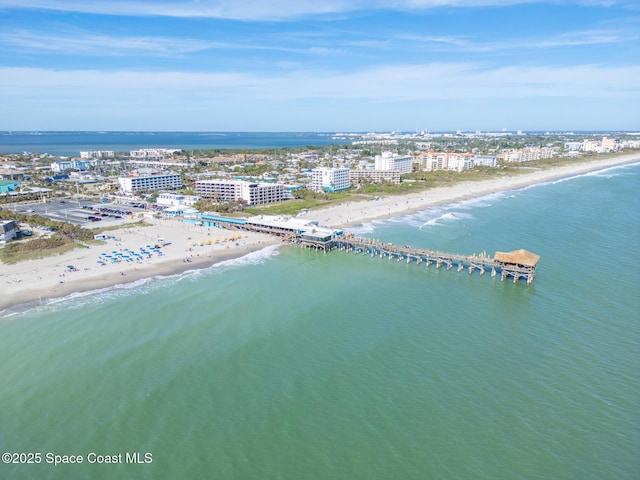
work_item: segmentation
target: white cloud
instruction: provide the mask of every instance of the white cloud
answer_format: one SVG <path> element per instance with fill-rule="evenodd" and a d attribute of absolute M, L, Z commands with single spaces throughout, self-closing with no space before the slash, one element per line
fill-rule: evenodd
<path fill-rule="evenodd" d="M 640 103 L 640 66 L 606 68 L 594 64 L 561 68 L 539 67 L 505 67 L 492 69 L 473 64 L 429 64 L 374 68 L 353 73 L 301 70 L 269 76 L 243 73 L 220 74 L 181 72 L 156 73 L 119 71 L 107 72 L 88 70 L 64 71 L 30 68 L 0 68 L 0 103 L 3 107 L 0 130 L 40 129 L 45 130 L 234 130 L 239 131 L 356 130 L 423 128 L 438 129 L 499 127 L 508 118 L 508 124 L 527 129 L 627 129 L 636 128 L 639 120 L 636 105 Z"/>
<path fill-rule="evenodd" d="M 525 39 L 511 38 L 507 41 L 497 43 L 493 42 L 480 42 L 474 41 L 467 37 L 455 36 L 435 36 L 408 34 L 403 34 L 395 36 L 398 40 L 423 43 L 431 47 L 439 46 L 444 49 L 468 52 L 494 52 L 510 50 L 554 48 L 595 45 L 617 44 L 637 41 L 640 36 L 634 31 L 627 31 L 619 29 L 613 30 L 609 29 L 589 30 L 569 32 L 542 38 L 531 38 Z"/>
<path fill-rule="evenodd" d="M 230 48 L 231 45 L 218 42 L 208 42 L 190 39 L 144 36 L 134 37 L 112 36 L 104 34 L 89 33 L 73 30 L 51 34 L 21 30 L 5 31 L 0 35 L 0 44 L 10 45 L 19 49 L 53 53 L 75 54 L 105 56 L 118 56 L 134 54 L 142 54 L 162 56 L 170 56 L 196 52 L 211 48 Z"/>
<path fill-rule="evenodd" d="M 223 42 L 185 38 L 171 37 L 141 36 L 115 36 L 72 29 L 51 33 L 20 29 L 18 30 L 6 30 L 0 33 L 0 45 L 5 45 L 21 51 L 32 51 L 40 53 L 50 53 L 99 56 L 97 57 L 110 57 L 136 55 L 145 55 L 167 57 L 181 56 L 211 50 L 239 50 L 276 51 L 303 54 L 310 54 L 316 56 L 331 56 L 349 54 L 346 50 L 338 48 L 320 47 L 294 47 L 265 43 L 260 44 Z"/>
<path fill-rule="evenodd" d="M 421 10 L 439 7 L 461 7 L 506 6 L 528 3 L 539 3 L 539 0 L 398 0 L 391 3 L 387 0 L 212 0 L 201 0 L 185 1 L 167 0 L 141 1 L 117 0 L 80 2 L 73 0 L 0 0 L 0 8 L 35 9 L 116 15 L 221 18 L 243 20 L 280 20 L 310 15 L 335 14 L 365 10 Z"/>
<path fill-rule="evenodd" d="M 377 67 L 350 73 L 314 70 L 300 70 L 273 75 L 246 73 L 140 72 L 120 71 L 109 72 L 88 70 L 62 71 L 32 68 L 0 68 L 0 98 L 42 99 L 57 98 L 61 104 L 88 101 L 95 106 L 113 102 L 126 104 L 130 108 L 149 102 L 168 102 L 188 97 L 196 101 L 215 103 L 222 100 L 230 105 L 234 101 L 295 101 L 309 99 L 365 100 L 391 102 L 432 99 L 443 100 L 501 98 L 570 97 L 599 98 L 626 97 L 637 99 L 640 94 L 640 66 L 603 67 L 596 65 L 588 65 L 561 67 L 530 67 L 512 66 L 492 68 L 471 64 L 428 64 Z"/>

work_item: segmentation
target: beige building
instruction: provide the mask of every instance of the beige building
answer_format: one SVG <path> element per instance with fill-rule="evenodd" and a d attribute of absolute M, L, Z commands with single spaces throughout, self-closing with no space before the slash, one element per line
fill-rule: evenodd
<path fill-rule="evenodd" d="M 438 152 L 429 151 L 420 155 L 418 160 L 423 170 L 427 171 L 446 170 L 460 172 L 464 170 L 472 169 L 474 165 L 473 160 L 474 155 L 470 153 L 460 153 Z"/>
<path fill-rule="evenodd" d="M 507 162 L 512 162 L 517 163 L 533 161 L 549 158 L 552 158 L 557 152 L 552 148 L 544 147 L 531 147 L 533 148 L 514 149 L 503 152 L 497 156 L 498 158 Z"/>

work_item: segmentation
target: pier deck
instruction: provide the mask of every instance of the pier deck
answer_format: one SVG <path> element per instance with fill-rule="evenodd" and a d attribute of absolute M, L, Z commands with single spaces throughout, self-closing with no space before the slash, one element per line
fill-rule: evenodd
<path fill-rule="evenodd" d="M 455 267 L 458 271 L 468 270 L 470 275 L 477 270 L 481 276 L 488 272 L 493 276 L 500 275 L 501 279 L 513 278 L 514 283 L 521 279 L 530 284 L 534 281 L 539 256 L 525 250 L 518 250 L 511 252 L 496 252 L 493 258 L 484 253 L 479 255 L 468 255 L 444 252 L 421 248 L 417 248 L 407 245 L 401 246 L 372 239 L 364 238 L 319 226 L 315 223 L 302 223 L 279 217 L 270 218 L 263 216 L 253 219 L 233 219 L 210 215 L 201 215 L 198 223 L 234 230 L 250 231 L 278 236 L 288 243 L 327 252 L 338 250 L 411 263 L 420 264 L 424 263 L 427 267 L 434 265 L 437 269 L 444 267 L 448 270 Z"/>
<path fill-rule="evenodd" d="M 406 263 L 424 264 L 428 267 L 433 265 L 438 269 L 444 267 L 448 270 L 455 267 L 459 272 L 466 269 L 471 274 L 477 270 L 481 276 L 490 271 L 492 277 L 499 274 L 502 280 L 512 276 L 514 283 L 523 278 L 530 285 L 535 277 L 536 267 L 539 256 L 523 250 L 507 253 L 497 252 L 493 258 L 485 254 L 475 255 L 467 255 L 416 248 L 408 245 L 402 246 L 366 238 L 355 237 L 350 235 L 340 235 L 327 242 L 320 242 L 305 240 L 301 238 L 291 238 L 290 242 L 305 247 L 327 251 L 338 250 L 398 261 L 406 261 Z"/>

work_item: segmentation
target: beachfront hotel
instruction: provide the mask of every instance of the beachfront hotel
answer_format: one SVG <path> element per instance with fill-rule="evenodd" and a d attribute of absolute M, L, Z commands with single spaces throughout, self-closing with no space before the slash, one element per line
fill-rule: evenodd
<path fill-rule="evenodd" d="M 203 180 L 195 182 L 196 192 L 200 197 L 213 199 L 219 202 L 234 202 L 243 201 L 250 205 L 265 204 L 279 202 L 290 198 L 290 193 L 286 186 L 282 184 L 278 184 L 262 182 L 251 182 L 239 180 Z"/>
<path fill-rule="evenodd" d="M 141 190 L 158 190 L 182 187 L 182 180 L 180 174 L 167 174 L 163 175 L 159 175 L 130 177 L 119 177 L 118 179 L 121 191 L 127 194 L 131 194 L 136 191 Z"/>
<path fill-rule="evenodd" d="M 312 170 L 312 175 L 311 190 L 318 192 L 335 192 L 348 189 L 351 187 L 349 173 L 351 169 L 344 167 L 337 168 L 333 167 L 318 167 L 313 169 Z"/>
<path fill-rule="evenodd" d="M 377 183 L 388 182 L 386 183 L 399 184 L 400 182 L 400 170 L 350 170 L 349 174 L 351 184 L 353 185 L 364 182 Z"/>
<path fill-rule="evenodd" d="M 392 152 L 386 151 L 379 155 L 375 156 L 375 170 L 380 170 L 384 171 L 397 170 L 402 174 L 412 173 L 413 164 L 413 158 L 411 155 L 403 156 L 395 156 Z"/>

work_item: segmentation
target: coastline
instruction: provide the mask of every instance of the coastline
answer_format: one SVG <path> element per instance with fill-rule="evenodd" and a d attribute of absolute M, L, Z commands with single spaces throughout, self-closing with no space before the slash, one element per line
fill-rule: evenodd
<path fill-rule="evenodd" d="M 103 244 L 71 251 L 59 256 L 21 262 L 13 265 L 0 264 L 0 283 L 3 293 L 0 297 L 0 317 L 41 304 L 82 292 L 91 292 L 161 276 L 176 275 L 187 271 L 203 269 L 220 262 L 240 257 L 272 245 L 280 245 L 280 240 L 264 234 L 243 231 L 239 239 L 234 232 L 193 226 L 175 219 L 153 220 L 150 227 L 133 226 L 111 232 L 115 236 Z M 513 190 L 605 169 L 640 162 L 640 154 L 631 154 L 608 159 L 586 162 L 475 182 L 465 182 L 406 195 L 383 197 L 376 200 L 353 201 L 309 212 L 305 217 L 330 227 L 347 228 L 371 221 L 409 214 L 432 207 L 504 191 Z M 110 260 L 133 251 L 140 253 L 140 248 L 149 253 L 136 260 L 114 262 Z M 156 251 L 146 246 L 154 246 L 158 238 L 163 238 L 166 245 Z M 70 264 L 75 270 L 67 269 Z"/>
<path fill-rule="evenodd" d="M 633 164 L 640 161 L 640 152 L 613 158 L 577 163 L 570 165 L 537 170 L 512 176 L 506 175 L 502 177 L 478 181 L 461 182 L 451 186 L 439 187 L 410 194 L 394 196 L 383 196 L 376 200 L 349 202 L 312 211 L 304 217 L 317 221 L 321 225 L 339 228 L 348 228 L 372 221 L 410 214 L 432 207 L 480 197 L 494 193 L 518 189 L 610 168 Z"/>
<path fill-rule="evenodd" d="M 0 283 L 3 292 L 0 296 L 0 317 L 75 294 L 102 290 L 119 285 L 137 282 L 141 280 L 181 274 L 187 271 L 204 269 L 221 262 L 241 257 L 272 245 L 279 245 L 281 240 L 262 234 L 244 232 L 240 235 L 230 231 L 197 227 L 175 219 L 149 220 L 153 225 L 144 227 L 134 225 L 110 232 L 114 236 L 100 245 L 74 249 L 62 255 L 30 260 L 10 265 L 0 264 Z M 159 238 L 163 239 L 164 246 L 154 250 Z"/>

